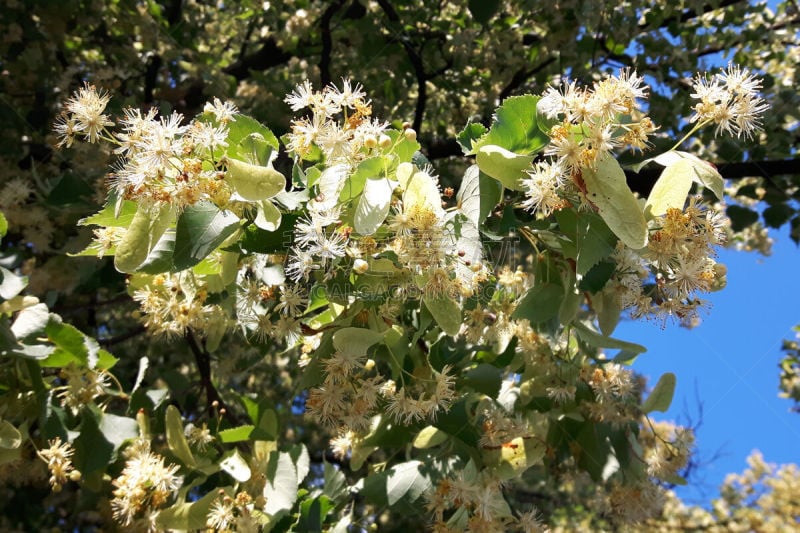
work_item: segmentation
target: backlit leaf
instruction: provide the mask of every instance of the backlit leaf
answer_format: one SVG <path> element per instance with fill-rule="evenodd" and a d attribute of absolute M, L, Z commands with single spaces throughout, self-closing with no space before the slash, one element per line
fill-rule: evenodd
<path fill-rule="evenodd" d="M 521 180 L 526 177 L 525 171 L 530 167 L 533 156 L 517 154 L 500 146 L 494 145 L 485 145 L 478 150 L 476 160 L 480 170 L 489 176 L 496 179 L 504 186 L 513 190 L 522 190 Z"/>
<path fill-rule="evenodd" d="M 143 206 L 140 206 L 127 229 L 122 239 L 116 248 L 114 259 L 115 268 L 119 271 L 125 273 L 134 272 L 147 258 L 150 252 L 155 246 L 165 231 L 173 222 L 175 217 L 170 208 L 166 207 L 151 211 Z"/>
<path fill-rule="evenodd" d="M 653 390 L 643 404 L 641 409 L 645 413 L 649 413 L 653 411 L 665 412 L 670 408 L 676 385 L 676 378 L 675 374 L 669 372 L 662 375 Z"/>
<path fill-rule="evenodd" d="M 372 235 L 384 221 L 389 211 L 393 188 L 395 183 L 385 178 L 371 178 L 366 180 L 363 191 L 360 197 L 354 216 L 354 227 L 357 232 L 362 235 Z"/>
<path fill-rule="evenodd" d="M 244 199 L 250 201 L 256 201 L 265 200 L 275 196 L 285 188 L 286 180 L 282 174 L 270 166 L 263 166 L 255 165 L 236 159 L 226 159 L 225 163 L 227 168 L 226 179 L 236 193 Z"/>
<path fill-rule="evenodd" d="M 663 216 L 669 208 L 683 209 L 688 194 L 692 184 L 693 167 L 691 162 L 686 159 L 680 158 L 666 167 L 652 189 L 645 205 L 645 214 L 651 216 Z"/>
<path fill-rule="evenodd" d="M 609 155 L 606 155 L 596 163 L 596 169 L 588 168 L 583 169 L 582 177 L 586 187 L 588 199 L 597 207 L 600 215 L 612 231 L 629 247 L 635 249 L 641 249 L 646 245 L 648 233 L 647 224 L 639 204 L 627 184 L 625 174 L 616 159 Z"/>

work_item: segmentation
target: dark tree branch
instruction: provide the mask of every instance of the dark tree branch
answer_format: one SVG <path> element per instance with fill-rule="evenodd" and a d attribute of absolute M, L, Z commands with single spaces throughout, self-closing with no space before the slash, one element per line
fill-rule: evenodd
<path fill-rule="evenodd" d="M 248 78 L 251 70 L 261 71 L 287 63 L 292 56 L 280 48 L 272 36 L 261 41 L 261 47 L 256 51 L 251 54 L 241 57 L 232 64 L 223 68 L 223 72 L 232 76 L 238 81 Z"/>
<path fill-rule="evenodd" d="M 140 335 L 148 331 L 144 325 L 141 325 L 127 332 L 117 335 L 113 337 L 106 338 L 102 338 L 98 339 L 98 343 L 102 346 L 107 348 L 115 345 Z"/>
<path fill-rule="evenodd" d="M 724 178 L 733 180 L 748 177 L 761 177 L 771 180 L 776 177 L 785 175 L 792 176 L 800 176 L 800 159 L 791 159 L 789 160 L 767 161 L 751 161 L 731 163 L 723 163 L 716 165 L 717 169 Z M 625 170 L 627 181 L 633 190 L 647 196 L 664 168 L 658 165 L 653 165 L 643 169 L 638 173 L 629 170 Z"/>
<path fill-rule="evenodd" d="M 557 60 L 556 56 L 552 56 L 531 69 L 521 69 L 515 72 L 508 84 L 502 89 L 498 96 L 500 101 L 504 100 L 525 83 L 532 77 L 540 72 Z"/>
<path fill-rule="evenodd" d="M 710 12 L 737 4 L 744 3 L 744 0 L 723 0 L 718 5 L 708 4 L 704 5 L 700 12 L 690 9 L 678 15 L 666 18 L 656 27 L 651 27 L 649 24 L 645 23 L 639 25 L 639 29 L 643 31 L 653 31 L 657 29 L 663 29 L 676 22 L 683 23 L 687 22 L 702 15 Z"/>
<path fill-rule="evenodd" d="M 323 87 L 328 86 L 331 82 L 330 64 L 333 45 L 331 31 L 331 22 L 335 14 L 344 5 L 344 0 L 338 0 L 327 7 L 320 20 L 320 24 L 322 43 L 322 48 L 319 66 L 320 70 L 320 82 Z"/>
<path fill-rule="evenodd" d="M 234 425 L 238 424 L 233 412 L 227 406 L 219 394 L 213 383 L 211 375 L 210 354 L 200 345 L 191 329 L 186 330 L 185 338 L 194 356 L 200 377 L 201 383 L 206 395 L 208 415 L 213 415 L 218 409 L 221 413 L 224 408 L 224 416 Z"/>

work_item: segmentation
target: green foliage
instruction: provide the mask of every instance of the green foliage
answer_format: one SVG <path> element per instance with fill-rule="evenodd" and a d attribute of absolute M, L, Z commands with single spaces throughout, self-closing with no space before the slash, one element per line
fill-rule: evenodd
<path fill-rule="evenodd" d="M 662 237 L 667 209 L 683 210 L 692 187 L 709 198 L 723 199 L 723 176 L 707 163 L 794 157 L 797 108 L 792 62 L 781 41 L 794 16 L 785 5 L 773 13 L 747 2 L 712 9 L 714 17 L 667 2 L 560 6 L 471 2 L 441 6 L 404 2 L 233 3 L 217 10 L 198 3 L 67 2 L 56 5 L 10 3 L 1 17 L 4 59 L 0 199 L 0 474 L 6 484 L 0 529 L 246 529 L 310 531 L 384 528 L 523 529 L 532 498 L 552 525 L 569 515 L 568 530 L 620 530 L 634 518 L 631 494 L 650 495 L 660 482 L 677 483 L 687 441 L 666 430 L 647 441 L 642 415 L 668 406 L 675 378 L 663 377 L 645 402 L 625 363 L 645 348 L 610 336 L 626 309 L 666 320 L 666 302 L 689 320 L 697 311 L 692 297 L 670 301 L 671 269 L 627 255 Z M 597 80 L 621 63 L 646 72 L 659 84 L 647 110 L 663 141 L 682 141 L 653 161 L 665 168 L 646 202 L 631 193 L 622 170 L 646 164 L 637 150 L 569 166 L 554 196 L 535 206 L 542 162 L 560 158 L 551 145 L 563 132 L 588 149 L 590 129 L 543 111 L 541 93 L 568 71 L 572 80 Z M 776 109 L 766 117 L 760 143 L 712 139 L 714 126 L 684 135 L 693 104 L 685 85 L 707 49 L 725 49 L 766 77 L 763 92 Z M 759 220 L 772 227 L 798 224 L 794 176 L 775 176 L 728 191 L 744 203 L 727 207 L 739 239 L 758 248 Z M 291 118 L 283 96 L 307 78 L 326 83 L 344 76 L 363 82 L 373 101 L 345 107 L 335 128 L 320 119 L 319 109 L 361 90 L 349 84 Z M 77 105 L 65 96 L 85 81 L 113 95 L 95 140 L 84 123 L 68 139 L 62 136 Z M 612 138 L 619 148 L 638 119 L 617 109 L 605 119 L 624 125 Z M 141 105 L 161 113 L 136 132 L 133 110 Z M 650 476 L 648 460 L 672 469 Z M 147 481 L 129 491 L 145 464 Z M 86 140 L 116 141 L 96 151 Z M 222 107 L 229 98 L 249 114 Z M 146 494 L 135 506 L 125 497 Z M 611 362 L 603 351 L 621 350 Z"/>

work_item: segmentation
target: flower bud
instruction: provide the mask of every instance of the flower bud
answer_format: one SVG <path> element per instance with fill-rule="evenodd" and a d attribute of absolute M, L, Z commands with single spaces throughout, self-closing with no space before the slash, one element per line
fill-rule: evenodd
<path fill-rule="evenodd" d="M 379 137 L 378 142 L 379 146 L 383 149 L 387 149 L 391 146 L 392 142 L 391 138 L 387 135 L 383 134 Z"/>
<path fill-rule="evenodd" d="M 369 264 L 362 259 L 356 259 L 353 264 L 353 270 L 358 274 L 364 274 L 369 268 Z"/>
<path fill-rule="evenodd" d="M 407 140 L 412 142 L 416 140 L 417 136 L 416 132 L 413 128 L 409 128 L 404 131 L 404 135 Z"/>

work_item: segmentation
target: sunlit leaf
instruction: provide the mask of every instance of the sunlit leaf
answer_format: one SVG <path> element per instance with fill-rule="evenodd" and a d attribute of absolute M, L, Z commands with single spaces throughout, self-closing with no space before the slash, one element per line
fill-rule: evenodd
<path fill-rule="evenodd" d="M 0 419 L 0 448 L 9 449 L 18 449 L 22 442 L 22 435 L 16 427 L 8 421 Z"/>
<path fill-rule="evenodd" d="M 473 144 L 473 151 L 487 145 L 497 145 L 516 153 L 523 154 L 531 154 L 541 150 L 550 140 L 537 126 L 537 104 L 540 97 L 531 95 L 523 95 L 506 98 L 501 105 L 495 112 L 494 119 L 489 132 Z"/>
<path fill-rule="evenodd" d="M 354 216 L 354 227 L 356 231 L 362 235 L 372 235 L 384 221 L 388 215 L 392 193 L 395 183 L 385 178 L 366 179 L 363 191 L 359 199 Z"/>
<path fill-rule="evenodd" d="M 485 145 L 480 148 L 477 153 L 476 159 L 479 169 L 489 176 L 497 180 L 505 187 L 514 190 L 522 190 L 521 182 L 526 176 L 525 170 L 529 169 L 534 156 L 517 154 L 500 146 L 494 145 Z"/>
<path fill-rule="evenodd" d="M 249 480 L 251 476 L 251 470 L 244 458 L 240 454 L 238 450 L 234 449 L 226 454 L 219 464 L 220 469 L 226 472 L 238 482 L 243 483 Z"/>
<path fill-rule="evenodd" d="M 280 226 L 282 218 L 282 213 L 271 201 L 265 200 L 258 203 L 257 215 L 254 220 L 254 224 L 261 229 L 268 231 L 275 231 Z"/>
<path fill-rule="evenodd" d="M 612 231 L 629 247 L 635 249 L 641 249 L 646 245 L 648 233 L 647 224 L 639 204 L 627 184 L 625 174 L 616 159 L 609 155 L 604 155 L 596 164 L 596 169 L 588 168 L 583 169 L 582 177 L 586 187 L 588 199 L 597 207 L 600 215 Z"/>
<path fill-rule="evenodd" d="M 647 216 L 663 216 L 669 208 L 683 209 L 688 194 L 692 184 L 693 165 L 689 160 L 680 158 L 666 166 L 649 195 L 644 210 Z"/>
<path fill-rule="evenodd" d="M 162 235 L 174 220 L 175 216 L 169 207 L 165 207 L 152 211 L 140 205 L 122 239 L 115 249 L 114 264 L 117 270 L 124 273 L 132 273 L 147 259 L 148 255 L 158 242 Z"/>
<path fill-rule="evenodd" d="M 263 490 L 263 495 L 266 500 L 266 504 L 263 508 L 264 512 L 275 518 L 289 511 L 293 506 L 297 498 L 298 479 L 295 466 L 290 455 L 284 452 L 273 452 L 270 457 L 269 463 L 266 474 L 267 480 Z"/>
<path fill-rule="evenodd" d="M 270 166 L 263 166 L 255 165 L 236 159 L 226 159 L 225 163 L 227 168 L 226 179 L 237 194 L 247 201 L 256 201 L 265 200 L 273 197 L 283 190 L 286 184 L 286 179 L 282 174 Z"/>
<path fill-rule="evenodd" d="M 433 426 L 425 426 L 417 435 L 412 443 L 415 448 L 421 449 L 425 449 L 437 446 L 446 441 L 448 437 L 447 433 Z"/>

